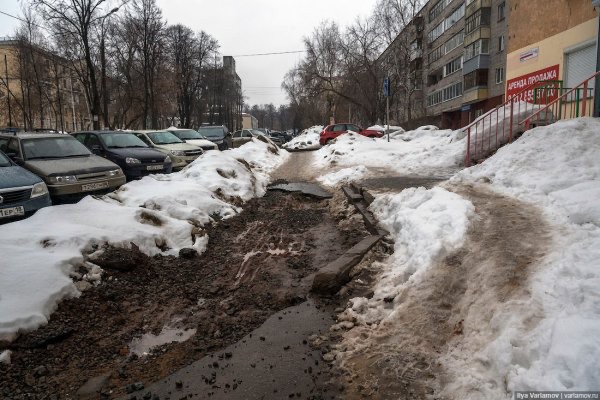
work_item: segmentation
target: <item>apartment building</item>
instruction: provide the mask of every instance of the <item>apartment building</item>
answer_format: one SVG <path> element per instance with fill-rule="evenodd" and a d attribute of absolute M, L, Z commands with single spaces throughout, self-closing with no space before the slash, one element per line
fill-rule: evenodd
<path fill-rule="evenodd" d="M 415 92 L 409 100 L 414 103 L 410 108 L 413 112 L 410 119 L 436 124 L 441 127 L 455 129 L 467 124 L 478 116 L 501 103 L 504 95 L 505 62 L 506 58 L 507 0 L 430 0 L 379 58 L 393 80 L 406 81 L 389 66 L 391 57 L 395 54 L 409 53 L 409 62 L 399 67 L 415 76 L 410 86 Z M 407 124 L 406 113 L 394 113 L 395 123 Z M 397 94 L 393 100 L 394 106 L 401 96 Z M 409 51 L 402 51 L 403 45 Z"/>

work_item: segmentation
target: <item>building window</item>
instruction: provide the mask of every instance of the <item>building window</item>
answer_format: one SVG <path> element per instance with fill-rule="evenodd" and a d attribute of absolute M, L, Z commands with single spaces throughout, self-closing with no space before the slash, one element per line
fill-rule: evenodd
<path fill-rule="evenodd" d="M 440 0 L 430 9 L 429 14 L 429 22 L 430 22 L 440 15 L 445 8 L 452 0 Z"/>
<path fill-rule="evenodd" d="M 460 31 L 460 32 L 447 41 L 444 46 L 444 51 L 446 55 L 456 48 L 463 44 L 464 40 L 464 31 Z"/>
<path fill-rule="evenodd" d="M 481 54 L 489 54 L 489 39 L 481 39 L 465 47 L 464 54 L 464 59 L 465 61 L 469 60 L 474 57 Z"/>
<path fill-rule="evenodd" d="M 444 66 L 443 75 L 445 77 L 461 69 L 462 69 L 463 59 L 464 58 L 461 56 L 453 60 Z"/>
<path fill-rule="evenodd" d="M 503 2 L 498 5 L 498 21 L 501 21 L 505 19 L 505 6 L 506 6 L 505 2 Z"/>
<path fill-rule="evenodd" d="M 463 90 L 463 82 L 458 82 L 435 92 L 427 96 L 427 106 L 433 106 L 440 103 L 451 100 L 458 97 L 462 96 Z"/>
<path fill-rule="evenodd" d="M 430 42 L 434 41 L 443 34 L 444 30 L 444 21 L 442 21 L 435 27 L 428 34 Z"/>
<path fill-rule="evenodd" d="M 431 63 L 436 61 L 441 58 L 444 54 L 444 46 L 440 46 L 436 48 L 431 52 L 429 53 L 428 58 L 428 62 Z"/>
<path fill-rule="evenodd" d="M 447 30 L 450 28 L 460 20 L 464 16 L 465 12 L 465 4 L 463 3 L 450 14 L 445 20 L 445 30 Z"/>
<path fill-rule="evenodd" d="M 477 10 L 474 14 L 468 17 L 465 22 L 465 34 L 468 34 L 479 28 L 481 26 L 489 26 L 490 22 L 491 8 L 482 8 Z"/>
<path fill-rule="evenodd" d="M 504 68 L 502 67 L 498 68 L 496 68 L 495 73 L 495 80 L 496 84 L 499 84 L 503 82 L 504 80 Z"/>
<path fill-rule="evenodd" d="M 498 37 L 498 52 L 500 52 L 504 51 L 505 47 L 505 42 L 504 35 L 502 35 Z"/>
<path fill-rule="evenodd" d="M 472 88 L 480 86 L 487 86 L 488 82 L 488 70 L 483 69 L 479 69 L 472 72 L 464 76 L 464 90 L 466 91 Z"/>

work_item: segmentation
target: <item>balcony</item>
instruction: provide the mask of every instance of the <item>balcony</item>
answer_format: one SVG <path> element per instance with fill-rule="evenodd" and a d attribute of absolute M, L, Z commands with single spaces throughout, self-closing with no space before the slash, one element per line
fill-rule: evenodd
<path fill-rule="evenodd" d="M 470 89 L 463 92 L 463 104 L 468 104 L 478 102 L 484 100 L 488 98 L 488 89 L 481 87 L 477 87 Z"/>
<path fill-rule="evenodd" d="M 491 38 L 491 30 L 490 26 L 482 25 L 477 28 L 473 31 L 468 34 L 465 34 L 464 41 L 464 45 L 465 47 L 470 44 L 478 40 L 483 39 L 487 39 Z"/>
<path fill-rule="evenodd" d="M 466 75 L 476 70 L 481 69 L 488 69 L 490 66 L 490 58 L 489 54 L 480 54 L 468 60 L 463 63 L 463 75 Z"/>
<path fill-rule="evenodd" d="M 465 17 L 467 17 L 473 14 L 474 12 L 483 7 L 491 7 L 492 0 L 473 0 L 467 7 L 466 5 L 465 13 Z"/>

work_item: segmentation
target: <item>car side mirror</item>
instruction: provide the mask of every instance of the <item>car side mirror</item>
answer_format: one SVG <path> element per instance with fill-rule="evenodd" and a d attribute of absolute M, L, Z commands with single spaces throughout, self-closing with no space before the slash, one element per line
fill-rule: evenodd
<path fill-rule="evenodd" d="M 92 144 L 91 149 L 94 152 L 98 152 L 102 151 L 102 147 L 99 145 L 93 145 Z"/>
<path fill-rule="evenodd" d="M 6 156 L 13 160 L 18 157 L 17 153 L 11 152 L 5 152 Z"/>

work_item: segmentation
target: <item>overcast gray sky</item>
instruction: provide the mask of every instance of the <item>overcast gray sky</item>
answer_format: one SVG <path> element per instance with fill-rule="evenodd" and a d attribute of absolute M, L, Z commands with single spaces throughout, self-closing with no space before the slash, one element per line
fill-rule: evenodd
<path fill-rule="evenodd" d="M 364 17 L 371 13 L 376 0 L 169 0 L 156 0 L 169 24 L 182 23 L 197 31 L 203 30 L 212 35 L 219 41 L 222 55 L 232 55 L 303 50 L 302 38 L 311 34 L 314 28 L 325 19 L 335 20 L 340 26 L 345 26 L 353 22 L 359 16 Z M 285 93 L 279 89 L 285 73 L 301 59 L 302 54 L 290 54 L 254 57 L 236 57 L 237 71 L 242 80 L 246 104 L 258 104 L 273 103 L 277 105 L 287 103 Z M 11 36 L 19 22 L 0 14 L 0 36 Z M 15 15 L 19 14 L 18 0 L 1 0 L 0 10 Z"/>

